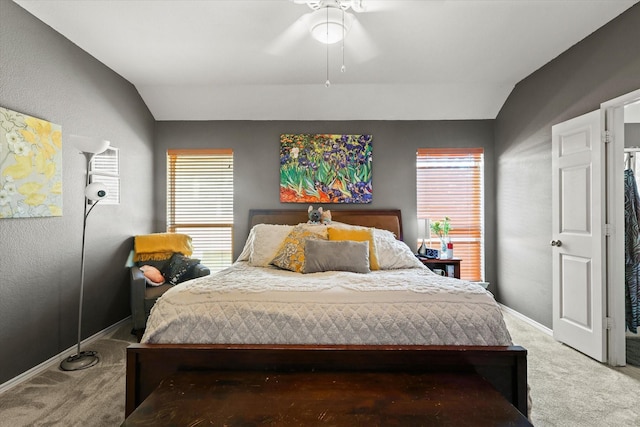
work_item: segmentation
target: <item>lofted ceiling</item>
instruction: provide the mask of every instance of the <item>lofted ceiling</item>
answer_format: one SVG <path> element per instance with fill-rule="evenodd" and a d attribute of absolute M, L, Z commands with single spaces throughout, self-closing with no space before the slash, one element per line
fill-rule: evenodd
<path fill-rule="evenodd" d="M 341 73 L 342 53 L 340 44 L 326 46 L 312 39 L 304 23 L 310 7 L 287 0 L 197 0 L 47 0 L 14 0 L 15 2 L 133 84 L 157 120 L 393 120 L 494 119 L 515 84 L 632 6 L 640 0 L 385 0 L 363 0 L 368 11 L 353 14 L 356 20 L 345 39 L 345 73 Z M 331 86 L 324 87 L 328 69 Z"/>

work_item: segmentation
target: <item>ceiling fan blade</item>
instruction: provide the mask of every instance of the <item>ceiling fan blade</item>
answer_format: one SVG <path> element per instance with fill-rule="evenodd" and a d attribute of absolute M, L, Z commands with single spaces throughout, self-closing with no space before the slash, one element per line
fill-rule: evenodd
<path fill-rule="evenodd" d="M 402 7 L 401 1 L 379 0 L 362 0 L 360 1 L 354 1 L 354 4 L 351 8 L 355 11 L 364 13 L 373 12 L 378 12 L 392 10 L 397 9 Z"/>
<path fill-rule="evenodd" d="M 290 50 L 305 37 L 310 36 L 305 20 L 306 15 L 298 19 L 266 46 L 265 50 L 268 54 L 275 55 L 280 55 Z"/>
<path fill-rule="evenodd" d="M 303 4 L 307 5 L 314 10 L 323 7 L 327 4 L 332 4 L 336 3 L 347 4 L 349 5 L 347 10 L 358 13 L 369 12 L 376 12 L 394 9 L 400 6 L 398 0 L 390 1 L 392 0 L 331 0 L 333 1 L 325 0 L 326 1 L 318 0 L 289 0 L 295 4 Z"/>

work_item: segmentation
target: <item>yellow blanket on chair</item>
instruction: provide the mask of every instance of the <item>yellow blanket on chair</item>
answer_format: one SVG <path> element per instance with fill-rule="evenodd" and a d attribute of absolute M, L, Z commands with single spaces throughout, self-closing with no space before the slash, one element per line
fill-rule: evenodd
<path fill-rule="evenodd" d="M 193 250 L 192 245 L 192 240 L 189 235 L 176 233 L 153 233 L 155 234 L 137 235 L 134 239 L 134 261 L 163 260 L 169 259 L 173 253 L 179 252 L 188 257 L 192 254 Z"/>

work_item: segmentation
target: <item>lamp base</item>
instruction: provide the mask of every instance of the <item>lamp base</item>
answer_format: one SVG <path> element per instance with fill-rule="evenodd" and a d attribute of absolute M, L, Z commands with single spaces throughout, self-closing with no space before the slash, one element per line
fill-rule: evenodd
<path fill-rule="evenodd" d="M 99 361 L 98 353 L 95 351 L 83 351 L 79 353 L 71 356 L 70 356 L 61 362 L 60 368 L 65 371 L 72 371 L 84 369 L 96 365 Z"/>
<path fill-rule="evenodd" d="M 427 248 L 423 240 L 420 247 L 418 249 L 417 253 L 422 256 L 426 256 L 427 254 Z"/>

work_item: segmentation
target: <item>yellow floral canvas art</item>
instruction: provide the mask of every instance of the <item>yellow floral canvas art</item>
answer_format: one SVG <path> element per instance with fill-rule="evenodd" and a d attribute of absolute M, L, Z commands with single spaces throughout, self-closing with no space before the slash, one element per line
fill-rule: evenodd
<path fill-rule="evenodd" d="M 0 218 L 16 218 L 62 216 L 62 137 L 61 126 L 30 116 L 0 107 Z"/>

